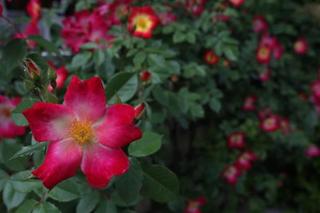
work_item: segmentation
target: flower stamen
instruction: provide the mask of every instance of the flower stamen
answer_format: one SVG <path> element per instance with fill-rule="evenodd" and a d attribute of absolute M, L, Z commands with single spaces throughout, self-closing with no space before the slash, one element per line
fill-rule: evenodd
<path fill-rule="evenodd" d="M 78 144 L 83 145 L 91 142 L 94 136 L 94 134 L 91 123 L 87 121 L 73 121 L 70 128 L 70 135 Z"/>

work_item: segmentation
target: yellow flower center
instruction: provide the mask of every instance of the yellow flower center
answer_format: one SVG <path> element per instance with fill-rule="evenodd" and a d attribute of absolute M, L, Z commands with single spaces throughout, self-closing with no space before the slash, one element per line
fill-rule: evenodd
<path fill-rule="evenodd" d="M 261 48 L 259 51 L 259 53 L 260 57 L 265 58 L 267 58 L 269 56 L 269 52 L 270 52 L 268 48 Z"/>
<path fill-rule="evenodd" d="M 70 135 L 77 143 L 81 145 L 86 144 L 91 142 L 94 136 L 94 135 L 91 123 L 87 121 L 75 121 L 71 124 L 70 131 Z"/>
<path fill-rule="evenodd" d="M 272 128 L 275 124 L 275 120 L 273 118 L 269 118 L 265 120 L 265 126 L 268 128 Z"/>
<path fill-rule="evenodd" d="M 136 31 L 145 32 L 149 31 L 150 28 L 152 24 L 152 22 L 148 16 L 146 15 L 138 15 L 134 20 L 135 25 L 136 29 Z"/>
<path fill-rule="evenodd" d="M 304 48 L 304 44 L 301 42 L 299 41 L 295 43 L 294 48 L 299 51 L 303 49 Z"/>

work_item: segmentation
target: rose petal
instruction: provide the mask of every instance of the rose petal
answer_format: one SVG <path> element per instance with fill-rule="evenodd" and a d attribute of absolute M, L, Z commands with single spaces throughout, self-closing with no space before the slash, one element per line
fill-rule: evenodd
<path fill-rule="evenodd" d="M 104 115 L 106 107 L 106 99 L 104 89 L 100 78 L 96 77 L 93 77 L 87 80 L 80 80 L 77 76 L 73 76 L 64 98 L 64 104 L 72 109 L 78 117 L 78 118 L 91 121 L 96 121 Z"/>
<path fill-rule="evenodd" d="M 32 132 L 34 137 L 38 141 L 55 141 L 60 140 L 67 137 L 68 132 L 68 128 L 73 120 L 75 115 L 65 106 L 56 104 L 47 103 L 43 103 L 39 102 L 39 103 L 34 104 L 31 108 L 24 111 L 23 114 L 28 121 Z"/>
<path fill-rule="evenodd" d="M 35 176 L 42 180 L 43 184 L 50 189 L 58 183 L 70 177 L 74 176 L 76 172 L 80 165 L 81 161 L 82 154 L 81 147 L 76 144 L 75 142 L 71 140 L 65 140 L 53 142 L 50 143 L 48 149 L 45 159 L 41 166 L 32 172 Z"/>
<path fill-rule="evenodd" d="M 119 148 L 126 145 L 135 140 L 141 138 L 142 134 L 141 130 L 134 126 L 133 121 L 135 117 L 135 111 L 133 106 L 122 104 L 116 104 L 107 108 L 106 118 L 101 125 L 96 128 L 96 135 L 99 142 L 107 146 L 115 148 Z"/>
<path fill-rule="evenodd" d="M 99 188 L 103 188 L 107 186 L 112 177 L 116 175 L 120 175 L 126 172 L 129 166 L 129 161 L 127 157 L 124 152 L 120 149 L 111 149 L 100 144 L 96 144 L 87 147 L 84 151 L 81 165 L 81 169 L 86 176 L 89 183 L 92 187 Z"/>

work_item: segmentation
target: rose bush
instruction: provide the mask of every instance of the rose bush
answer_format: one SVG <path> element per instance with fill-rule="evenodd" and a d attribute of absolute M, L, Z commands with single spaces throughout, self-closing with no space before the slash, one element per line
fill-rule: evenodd
<path fill-rule="evenodd" d="M 226 0 L 186 0 L 140 1 L 130 0 L 28 1 L 10 0 L 0 3 L 0 170 L 1 212 L 95 212 L 99 213 L 174 212 L 198 213 L 205 212 L 262 212 L 273 209 L 285 212 L 317 212 L 320 192 L 317 169 L 320 168 L 319 127 L 318 118 L 320 106 L 319 53 L 320 36 L 318 11 L 320 6 L 307 0 L 282 1 Z"/>

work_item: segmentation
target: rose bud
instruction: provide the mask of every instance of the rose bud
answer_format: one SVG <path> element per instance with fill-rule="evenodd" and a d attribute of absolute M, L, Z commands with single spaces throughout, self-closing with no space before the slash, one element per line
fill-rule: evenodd
<path fill-rule="evenodd" d="M 314 144 L 310 144 L 312 145 L 309 145 L 305 151 L 305 156 L 309 158 L 313 158 L 318 157 L 320 156 L 320 148 Z"/>
<path fill-rule="evenodd" d="M 41 71 L 37 64 L 31 59 L 28 58 L 24 60 L 24 64 L 25 70 L 26 70 L 28 74 L 31 79 L 35 79 L 36 77 L 40 77 L 40 73 Z"/>
<path fill-rule="evenodd" d="M 306 54 L 309 48 L 308 45 L 307 40 L 304 38 L 299 38 L 294 44 L 294 50 L 296 54 L 302 55 Z"/>
<path fill-rule="evenodd" d="M 135 107 L 134 108 L 135 114 L 135 118 L 138 119 L 143 115 L 145 109 L 145 105 L 146 104 L 142 103 L 140 104 Z"/>
<path fill-rule="evenodd" d="M 151 73 L 149 71 L 145 70 L 145 71 L 140 72 L 140 80 L 144 82 L 149 81 L 151 77 Z"/>
<path fill-rule="evenodd" d="M 244 148 L 245 144 L 245 133 L 243 132 L 234 132 L 230 134 L 227 138 L 227 144 L 228 148 L 233 149 L 240 149 Z"/>
<path fill-rule="evenodd" d="M 238 179 L 241 174 L 241 171 L 234 165 L 230 165 L 226 167 L 222 173 L 222 177 L 226 183 L 230 184 L 231 185 L 235 185 L 237 183 Z"/>
<path fill-rule="evenodd" d="M 243 110 L 246 111 L 254 111 L 256 108 L 255 103 L 256 105 L 257 97 L 255 96 L 248 96 L 244 101 L 244 103 L 242 107 Z"/>

